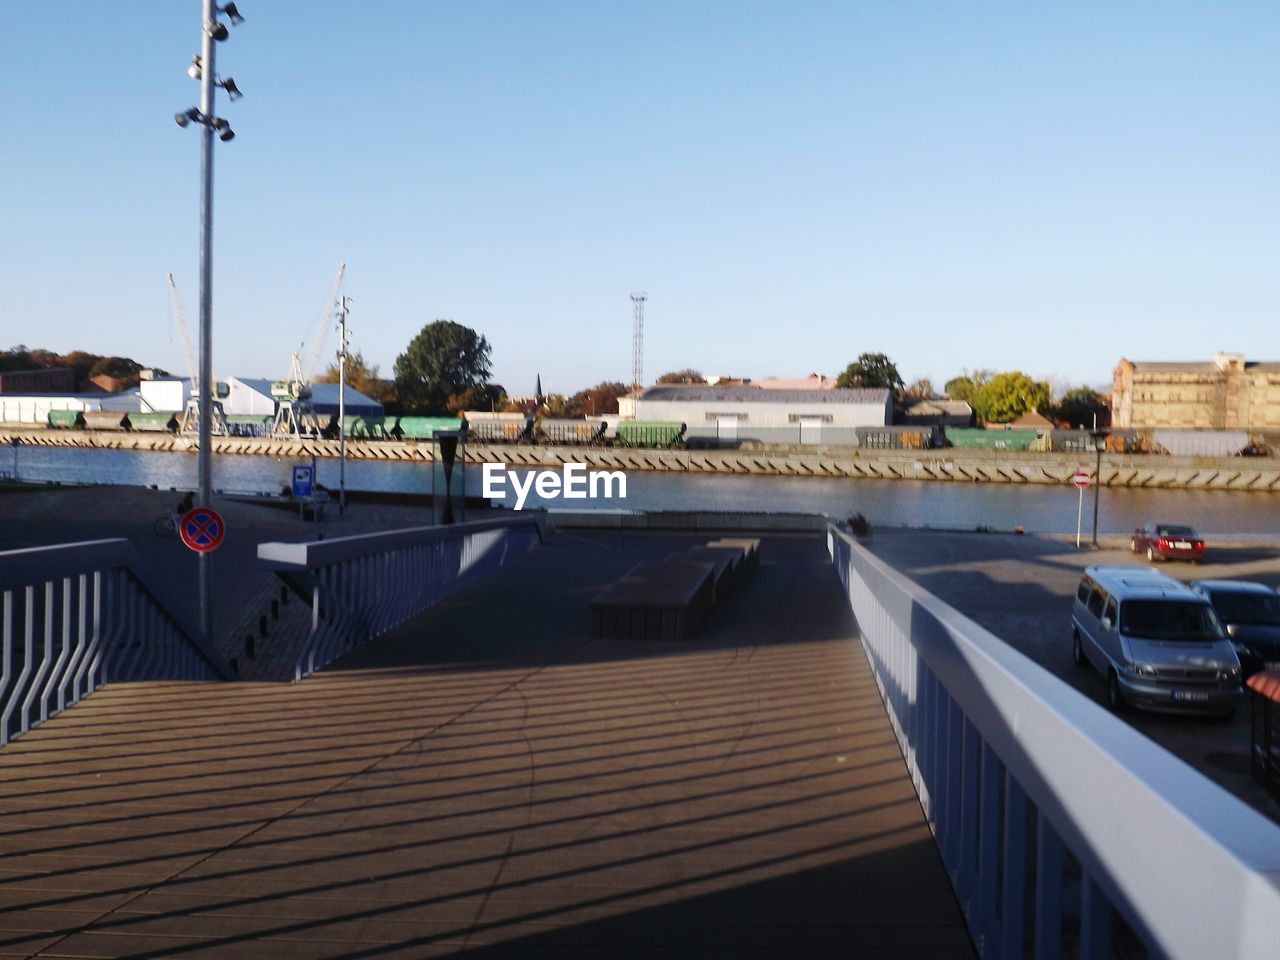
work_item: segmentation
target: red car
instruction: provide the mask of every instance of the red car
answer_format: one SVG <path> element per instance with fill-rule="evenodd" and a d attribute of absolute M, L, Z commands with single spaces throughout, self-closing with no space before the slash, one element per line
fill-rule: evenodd
<path fill-rule="evenodd" d="M 1205 554 L 1205 542 L 1191 526 L 1166 523 L 1150 523 L 1134 531 L 1131 541 L 1131 551 L 1137 553 L 1145 552 L 1147 559 L 1152 562 L 1172 559 L 1201 563 Z"/>

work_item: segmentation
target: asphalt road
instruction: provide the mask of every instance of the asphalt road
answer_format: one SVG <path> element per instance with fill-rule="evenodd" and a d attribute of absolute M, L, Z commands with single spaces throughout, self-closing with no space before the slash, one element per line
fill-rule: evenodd
<path fill-rule="evenodd" d="M 1102 706 L 1106 706 L 1104 681 L 1095 670 L 1076 667 L 1071 656 L 1071 604 L 1082 570 L 1091 564 L 1148 564 L 1128 551 L 1128 540 L 1104 539 L 1101 550 L 1077 550 L 1069 538 L 930 531 L 876 531 L 868 544 L 873 552 Z M 1280 823 L 1280 808 L 1251 777 L 1249 770 L 1249 710 L 1244 702 L 1231 721 L 1201 717 L 1129 712 L 1123 714 L 1131 725 L 1258 810 Z M 1158 570 L 1177 579 L 1244 579 L 1280 587 L 1280 547 L 1250 545 L 1211 545 L 1204 565 L 1172 562 L 1159 564 Z"/>

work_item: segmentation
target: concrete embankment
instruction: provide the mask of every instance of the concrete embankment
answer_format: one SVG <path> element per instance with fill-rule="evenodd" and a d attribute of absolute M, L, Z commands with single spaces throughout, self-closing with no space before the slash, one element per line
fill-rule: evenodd
<path fill-rule="evenodd" d="M 1088 454 L 944 449 L 922 450 L 864 450 L 820 447 L 808 453 L 743 450 L 646 450 L 622 448 L 471 443 L 466 450 L 468 463 L 496 462 L 511 467 L 557 467 L 566 463 L 585 463 L 590 469 L 695 473 L 1018 484 L 1069 484 L 1076 470 L 1084 469 L 1094 479 L 1094 458 Z M 1269 458 L 1179 458 L 1157 455 L 1105 454 L 1101 464 L 1101 482 L 1109 487 L 1280 492 L 1280 462 Z M 195 438 L 147 433 L 72 431 L 0 426 L 0 442 L 37 446 L 190 453 L 198 447 Z M 263 455 L 286 459 L 309 457 L 337 458 L 338 441 L 215 437 L 215 454 Z M 349 460 L 403 461 L 431 461 L 432 444 L 395 441 L 352 440 L 346 444 Z"/>

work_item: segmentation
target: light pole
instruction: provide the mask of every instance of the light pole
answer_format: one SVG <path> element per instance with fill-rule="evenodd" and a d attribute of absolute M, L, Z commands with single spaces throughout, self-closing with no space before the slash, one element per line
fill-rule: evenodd
<path fill-rule="evenodd" d="M 340 516 L 345 514 L 345 373 L 348 349 L 348 333 L 346 323 L 351 298 L 343 295 L 339 301 L 338 314 L 338 328 L 340 336 L 338 355 L 340 376 L 339 409 L 340 484 L 339 493 L 339 510 Z"/>
<path fill-rule="evenodd" d="M 1098 548 L 1098 524 L 1100 489 L 1102 484 L 1101 471 L 1101 457 L 1104 450 L 1106 433 L 1102 431 L 1093 431 L 1093 437 L 1096 456 L 1096 462 L 1094 478 L 1095 493 L 1093 507 L 1092 546 Z"/>
<path fill-rule="evenodd" d="M 188 74 L 201 83 L 200 105 L 175 115 L 175 122 L 182 128 L 193 122 L 201 125 L 201 176 L 199 253 L 200 265 L 200 324 L 198 402 L 198 460 L 199 506 L 209 506 L 212 500 L 211 451 L 213 385 L 212 380 L 212 240 L 213 201 L 213 143 L 215 132 L 223 143 L 232 140 L 235 135 L 227 121 L 214 115 L 216 88 L 221 85 L 232 102 L 242 95 L 232 78 L 222 80 L 216 76 L 216 44 L 228 38 L 228 27 L 218 18 L 225 13 L 233 26 L 244 21 L 234 2 L 221 7 L 213 0 L 201 0 L 201 53 L 193 58 Z M 211 572 L 209 552 L 201 552 L 198 559 L 200 626 L 206 641 L 212 640 Z"/>

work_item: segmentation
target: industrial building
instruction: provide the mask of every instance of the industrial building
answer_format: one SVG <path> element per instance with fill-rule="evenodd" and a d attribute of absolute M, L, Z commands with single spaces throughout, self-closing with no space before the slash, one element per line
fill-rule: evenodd
<path fill-rule="evenodd" d="M 660 385 L 644 390 L 637 396 L 620 399 L 620 411 L 642 421 L 678 421 L 687 424 L 686 438 L 691 445 L 705 444 L 728 445 L 740 443 L 856 445 L 858 428 L 883 427 L 892 422 L 892 400 L 888 389 L 764 389 L 754 386 L 688 386 Z"/>
<path fill-rule="evenodd" d="M 1220 353 L 1210 362 L 1153 362 L 1121 360 L 1114 371 L 1112 402 L 1112 427 L 1119 429 L 1164 428 L 1234 430 L 1280 430 L 1280 362 L 1247 361 L 1242 354 Z"/>
<path fill-rule="evenodd" d="M 230 391 L 223 405 L 227 416 L 249 414 L 274 414 L 276 410 L 276 401 L 271 394 L 272 379 L 231 377 L 227 381 Z M 311 403 L 317 416 L 323 418 L 337 415 L 339 411 L 339 385 L 334 383 L 311 383 Z M 382 404 L 349 386 L 344 386 L 343 395 L 346 416 L 381 416 L 385 412 Z"/>
<path fill-rule="evenodd" d="M 140 410 L 139 398 L 136 392 L 118 394 L 96 393 L 50 393 L 10 394 L 0 395 L 0 422 L 47 425 L 51 411 L 102 412 L 134 413 Z"/>

